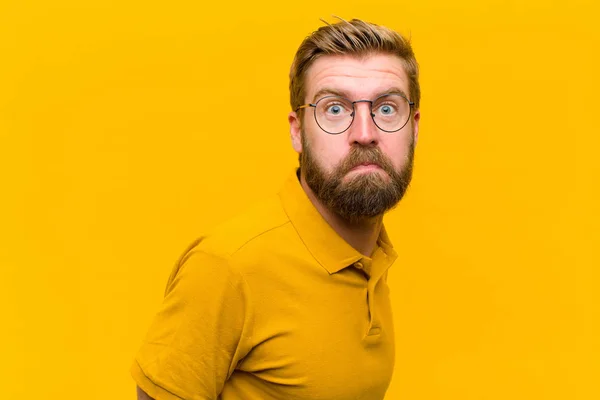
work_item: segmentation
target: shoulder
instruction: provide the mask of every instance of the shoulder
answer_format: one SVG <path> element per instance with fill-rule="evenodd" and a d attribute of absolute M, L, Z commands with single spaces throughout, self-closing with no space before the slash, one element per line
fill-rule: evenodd
<path fill-rule="evenodd" d="M 215 280 L 233 281 L 244 280 L 248 273 L 254 274 L 258 271 L 268 272 L 273 259 L 298 247 L 293 245 L 297 240 L 297 235 L 293 226 L 281 203 L 279 196 L 275 195 L 251 206 L 241 213 L 225 221 L 212 230 L 197 238 L 182 254 L 172 271 L 168 281 L 166 294 L 171 286 L 182 278 L 193 281 L 206 283 Z"/>
<path fill-rule="evenodd" d="M 239 257 L 242 251 L 245 255 L 249 249 L 274 249 L 282 240 L 282 232 L 291 229 L 291 223 L 281 204 L 279 196 L 272 196 L 262 201 L 254 204 L 243 212 L 225 221 L 193 242 L 184 253 L 180 262 L 193 255 L 199 253 L 223 260 L 230 261 Z"/>

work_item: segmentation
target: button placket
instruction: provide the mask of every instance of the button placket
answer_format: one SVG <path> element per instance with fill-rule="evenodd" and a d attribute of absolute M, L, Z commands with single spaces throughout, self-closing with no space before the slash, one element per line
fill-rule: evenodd
<path fill-rule="evenodd" d="M 379 335 L 381 330 L 380 323 L 376 312 L 375 297 L 375 291 L 376 281 L 370 277 L 371 268 L 371 264 L 370 260 L 361 259 L 353 264 L 356 269 L 363 272 L 367 280 L 366 291 L 368 314 L 368 328 L 365 336 L 372 336 Z"/>
<path fill-rule="evenodd" d="M 389 259 L 387 254 L 380 248 L 373 254 L 372 259 L 365 260 L 364 258 L 360 260 L 363 262 L 367 261 L 367 265 L 365 274 L 368 278 L 366 287 L 369 316 L 369 323 L 367 332 L 365 336 L 366 343 L 373 343 L 379 340 L 382 330 L 382 324 L 378 313 L 376 296 L 375 295 L 377 286 L 380 282 L 387 271 L 393 262 L 393 259 Z"/>
<path fill-rule="evenodd" d="M 375 290 L 375 285 L 370 280 L 367 286 L 367 298 L 369 313 L 369 325 L 368 329 L 367 336 L 378 335 L 381 333 L 381 325 L 376 311 Z"/>

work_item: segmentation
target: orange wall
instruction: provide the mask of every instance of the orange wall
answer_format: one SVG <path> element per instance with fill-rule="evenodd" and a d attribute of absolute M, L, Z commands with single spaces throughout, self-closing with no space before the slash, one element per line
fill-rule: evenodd
<path fill-rule="evenodd" d="M 390 275 L 397 332 L 397 366 L 388 399 L 433 400 L 600 399 L 599 260 L 600 144 L 598 85 L 600 35 L 597 1 L 404 1 L 304 1 L 277 5 L 234 0 L 201 6 L 199 1 L 155 2 L 132 0 L 126 2 L 57 0 L 51 2 L 4 0 L 0 2 L 0 202 L 0 399 L 132 399 L 134 395 L 128 367 L 160 302 L 166 279 L 177 256 L 193 238 L 267 193 L 275 192 L 297 161 L 288 140 L 287 70 L 299 41 L 333 14 L 370 20 L 410 34 L 422 68 L 422 120 L 414 183 L 407 198 L 386 219 L 400 256 Z"/>

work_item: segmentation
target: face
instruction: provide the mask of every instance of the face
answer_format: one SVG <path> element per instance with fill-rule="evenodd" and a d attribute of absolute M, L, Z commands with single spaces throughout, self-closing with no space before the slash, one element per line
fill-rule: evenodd
<path fill-rule="evenodd" d="M 306 183 L 317 197 L 327 208 L 348 220 L 358 220 L 379 216 L 396 205 L 403 196 L 411 180 L 414 150 L 418 134 L 419 111 L 413 111 L 410 120 L 401 130 L 391 133 L 384 132 L 376 126 L 370 114 L 370 104 L 366 102 L 355 103 L 355 114 L 351 127 L 341 134 L 333 135 L 324 132 L 315 121 L 315 108 L 305 108 L 302 118 L 295 112 L 290 113 L 289 118 L 293 146 L 301 156 L 301 173 Z M 401 61 L 396 55 L 375 54 L 364 58 L 348 56 L 324 56 L 316 60 L 308 70 L 305 83 L 306 93 L 306 103 L 316 103 L 320 98 L 333 94 L 341 95 L 351 100 L 373 100 L 382 95 L 393 92 L 403 92 L 408 99 L 409 83 Z"/>

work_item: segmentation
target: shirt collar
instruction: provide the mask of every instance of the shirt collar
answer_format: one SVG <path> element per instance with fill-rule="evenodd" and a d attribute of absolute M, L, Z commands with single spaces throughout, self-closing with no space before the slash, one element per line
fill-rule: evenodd
<path fill-rule="evenodd" d="M 306 194 L 299 181 L 298 175 L 295 171 L 285 182 L 279 194 L 284 209 L 292 224 L 309 251 L 320 264 L 331 274 L 338 272 L 365 257 L 350 245 L 331 227 L 314 206 Z M 396 259 L 397 255 L 390 241 L 384 226 L 382 227 L 377 243 L 388 259 L 388 267 Z"/>

